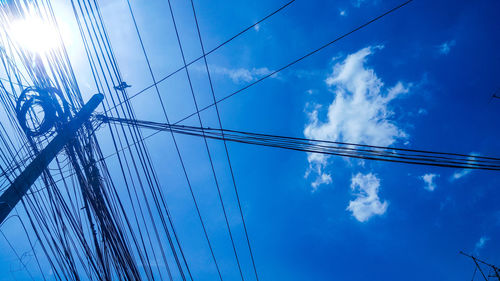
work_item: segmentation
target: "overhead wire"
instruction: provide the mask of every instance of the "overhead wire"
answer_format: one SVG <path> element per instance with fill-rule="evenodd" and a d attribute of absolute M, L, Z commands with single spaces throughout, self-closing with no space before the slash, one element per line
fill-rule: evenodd
<path fill-rule="evenodd" d="M 160 83 L 164 81 L 200 60 L 205 56 L 207 56 L 219 49 L 248 31 L 251 30 L 261 23 L 265 21 L 274 15 L 283 10 L 297 0 L 291 0 L 269 14 L 265 16 L 256 22 L 245 28 L 210 50 L 206 53 L 189 62 L 184 66 L 182 66 L 174 71 L 154 82 L 150 85 L 137 92 L 129 97 L 128 100 L 132 99 L 139 95 L 156 86 Z M 114 109 L 111 108 L 107 110 Z"/>
<path fill-rule="evenodd" d="M 371 24 L 392 13 L 407 5 L 414 0 L 409 0 L 404 2 L 374 18 L 344 34 L 325 44 L 309 52 L 304 55 L 273 71 L 264 76 L 229 94 L 218 100 L 187 116 L 174 123 L 175 124 L 182 122 L 215 105 L 221 102 L 226 100 L 231 97 L 261 82 L 270 77 L 274 76 L 278 73 L 301 61 L 331 45 L 366 27 Z"/>
<path fill-rule="evenodd" d="M 63 223 L 58 222 L 60 221 L 55 221 L 56 224 L 54 229 L 49 236 L 45 236 L 45 240 L 50 239 L 55 242 L 60 243 L 59 245 L 53 244 L 55 243 L 50 243 L 51 249 L 55 249 L 52 254 L 58 264 L 57 266 L 63 271 L 60 272 L 61 276 L 65 276 L 61 279 L 75 280 L 78 274 L 76 271 L 74 260 L 71 256 L 64 259 L 58 257 L 62 257 L 60 250 L 64 251 L 66 255 L 71 255 L 71 251 L 68 247 L 68 243 L 72 243 L 72 241 L 68 239 L 67 234 L 62 234 L 61 231 L 66 231 L 62 227 L 67 224 Z M 69 82 L 64 75 L 69 75 L 65 69 L 63 69 L 65 66 L 59 63 L 60 58 L 58 54 L 52 54 L 54 60 L 51 62 L 54 64 L 49 65 L 50 69 L 50 72 L 44 72 L 40 69 L 32 70 L 28 69 L 29 78 L 33 80 L 37 79 L 39 74 L 44 76 L 42 80 L 44 82 L 39 82 L 35 81 L 35 85 L 43 86 L 43 83 L 51 84 L 45 76 L 45 75 L 49 76 L 51 73 L 56 80 L 52 81 L 58 85 L 58 87 L 63 87 L 69 91 L 75 90 L 68 87 L 63 84 Z M 59 200 L 60 203 L 64 202 L 59 199 L 55 199 L 52 195 L 60 196 L 57 189 L 52 190 L 50 188 L 46 188 L 47 192 L 51 192 L 49 194 L 43 193 L 34 193 L 27 197 L 28 199 L 32 196 L 34 197 L 40 195 L 46 196 L 46 195 L 50 196 L 49 200 L 45 200 L 51 204 L 47 209 L 45 205 L 38 205 L 39 203 L 35 203 L 36 205 L 31 205 L 31 203 L 28 205 L 38 208 L 41 210 L 40 206 L 50 212 L 54 211 L 59 217 L 62 213 L 57 209 L 61 206 L 57 206 L 58 203 L 54 203 L 53 200 Z M 117 250 L 121 253 L 116 255 L 116 259 L 112 257 L 109 260 L 106 256 L 104 259 L 110 262 L 102 267 L 103 272 L 108 272 L 108 268 L 113 264 L 115 265 L 120 261 L 116 260 L 123 254 L 127 255 L 122 249 Z M 43 180 L 51 184 L 45 187 L 50 187 L 50 185 L 54 184 L 54 181 L 50 179 L 48 172 L 46 176 L 47 178 Z M 38 216 L 38 214 L 34 220 L 41 220 L 46 218 L 50 218 L 53 216 L 44 216 L 42 215 Z M 113 221 L 114 219 L 119 228 L 121 223 L 119 217 L 113 217 Z M 47 7 L 44 6 L 39 6 L 38 2 L 31 3 L 36 6 L 35 10 L 39 8 L 42 9 Z M 113 210 L 116 206 L 112 206 L 109 202 L 104 204 L 109 204 L 111 212 L 115 212 Z M 60 166 L 57 160 L 58 170 L 65 169 L 67 168 L 64 166 Z M 69 214 L 69 210 L 66 207 L 62 206 L 67 214 L 71 216 L 75 214 Z M 107 195 L 105 190 L 103 190 L 104 200 L 108 201 Z M 89 261 L 93 260 L 92 253 L 87 252 L 91 254 L 88 255 Z M 108 245 L 107 246 L 104 242 L 101 249 L 106 249 Z M 59 276 L 59 273 L 55 267 L 53 266 L 56 275 Z M 43 226 L 47 225 L 51 225 L 51 223 L 48 224 L 43 222 L 39 224 Z M 23 59 L 29 62 L 29 57 L 26 55 Z M 93 276 L 101 280 L 100 274 L 98 274 Z M 108 237 L 116 242 L 117 237 Z M 61 171 L 61 176 L 65 179 L 65 174 Z M 116 275 L 123 276 L 123 274 L 118 271 Z M 74 96 L 76 100 L 80 100 L 81 100 L 81 97 L 78 99 L 78 96 Z M 72 253 L 79 256 L 77 251 Z M 72 84 L 71 87 L 76 87 L 76 84 Z M 111 213 L 110 216 L 115 216 L 115 214 Z M 119 232 L 117 235 L 123 237 Z M 50 234 L 48 231 L 43 234 Z M 62 84 L 60 84 L 58 79 L 60 79 Z M 94 149 L 98 149 L 98 147 L 94 147 Z M 79 236 L 84 240 L 83 236 Z M 86 10 L 88 6 L 85 6 Z M 2 55 L 2 61 L 4 58 Z M 48 170 L 52 172 L 52 169 Z M 79 224 L 82 222 L 76 222 Z M 101 230 L 105 230 L 102 227 Z M 50 260 L 50 256 L 46 256 L 49 258 Z M 104 265 L 104 262 L 100 263 Z M 91 279 L 95 279 L 92 276 Z M 84 264 L 81 265 L 85 267 Z M 92 275 L 94 273 L 89 273 Z M 108 275 L 107 273 L 103 275 Z M 34 212 L 35 214 L 38 212 Z M 30 219 L 30 221 L 34 221 Z M 32 225 L 34 226 L 34 222 Z M 13 127 L 17 128 L 16 126 Z M 48 212 L 43 211 L 46 213 Z M 69 207 L 74 208 L 75 207 Z M 94 69 L 96 68 L 91 68 Z M 63 197 L 58 197 L 61 198 Z M 151 248 L 153 247 L 148 247 Z"/>
<path fill-rule="evenodd" d="M 248 132 L 227 129 L 205 128 L 190 126 L 168 124 L 141 120 L 128 120 L 124 119 L 110 118 L 103 116 L 97 116 L 101 121 L 107 123 L 116 122 L 129 125 L 161 131 L 166 131 L 193 136 L 204 137 L 219 140 L 264 146 L 282 148 L 292 150 L 364 159 L 432 166 L 455 168 L 500 171 L 500 158 L 484 156 L 473 156 L 464 154 L 430 151 L 392 147 L 374 146 L 363 144 L 301 138 Z"/>
<path fill-rule="evenodd" d="M 117 65 L 108 39 L 98 9 L 99 21 L 101 21 L 101 26 L 104 34 L 104 38 L 101 32 L 101 28 L 99 28 L 99 34 L 101 39 L 106 42 L 105 47 L 109 59 L 112 63 L 112 68 L 113 72 L 116 76 L 117 81 L 121 81 L 119 70 Z M 150 206 L 146 199 L 146 209 L 151 219 L 154 233 L 159 244 L 164 262 L 167 266 L 167 272 L 171 280 L 172 277 L 160 239 L 159 234 L 154 223 Z M 131 158 L 132 166 L 138 176 L 138 181 L 141 192 L 146 197 L 141 178 L 139 175 L 138 167 L 131 153 Z M 149 184 L 149 175 L 145 172 L 143 160 L 143 156 L 139 155 L 139 160 L 140 164 L 143 168 L 143 171 L 146 173 L 145 177 Z M 133 114 L 126 103 L 126 112 L 122 106 L 121 110 L 123 115 L 130 114 L 133 116 Z M 138 200 L 138 205 L 143 221 L 145 220 L 140 202 Z M 143 242 L 143 246 L 145 250 L 145 254 L 148 264 L 150 264 L 148 253 Z M 133 130 L 129 130 L 130 137 L 135 139 L 134 134 L 137 133 Z M 131 172 L 128 162 L 125 157 L 125 164 L 130 175 Z M 122 127 L 123 137 L 128 144 L 128 138 Z M 151 242 L 148 229 L 146 226 L 145 231 L 150 242 Z M 139 153 L 140 147 L 144 144 L 139 142 L 139 146 L 136 147 L 136 151 Z M 133 188 L 135 197 L 140 200 L 135 188 Z M 91 10 L 94 20 L 97 21 L 92 8 Z M 150 278 L 153 278 L 151 270 L 149 270 Z M 155 251 L 153 251 L 153 257 L 156 259 Z M 132 186 L 134 184 L 133 178 L 131 179 Z M 118 139 L 121 146 L 121 141 L 119 137 Z M 98 4 L 94 1 L 96 8 Z M 117 95 L 119 101 L 121 96 Z M 166 231 L 167 235 L 169 235 L 167 229 Z M 159 272 L 160 277 L 161 279 L 161 272 Z M 116 104 L 114 100 L 112 104 Z M 120 114 L 117 110 L 118 115 Z"/>
<path fill-rule="evenodd" d="M 212 107 L 217 103 L 219 103 L 261 82 L 268 78 L 273 76 L 280 72 L 318 52 L 335 43 L 364 28 L 375 22 L 396 11 L 402 8 L 412 2 L 414 0 L 408 0 L 377 16 L 360 25 L 313 50 L 309 52 L 279 68 L 237 90 L 210 104 L 200 109 L 199 112 L 194 112 L 172 124 L 177 124 L 186 120 L 195 115 Z M 133 98 L 145 91 L 141 91 L 133 95 L 129 98 Z M 176 73 L 185 68 L 180 68 Z M 164 77 L 166 79 L 172 75 Z M 202 56 L 198 60 L 204 57 Z M 152 85 L 148 87 L 152 87 Z"/>
<path fill-rule="evenodd" d="M 304 59 L 312 55 L 342 39 L 363 28 L 390 14 L 412 2 L 412 0 L 409 0 L 381 14 L 359 26 L 342 35 L 327 43 L 295 60 L 280 68 L 282 70 L 291 66 L 299 61 Z M 180 119 L 175 122 L 171 123 L 175 125 L 180 123 L 215 105 L 222 101 L 227 99 L 262 81 L 267 78 L 271 77 L 273 75 L 267 75 L 247 85 L 217 101 L 200 109 L 198 113 L 198 110 Z M 141 141 L 148 139 L 153 136 L 159 133 L 158 131 L 144 137 Z M 113 153 L 106 156 L 105 159 L 112 156 L 116 153 Z M 134 94 L 130 98 L 136 97 L 138 94 Z M 157 84 L 153 83 L 150 87 L 152 87 Z M 131 146 L 126 146 L 125 149 L 127 149 Z M 181 70 L 185 68 L 180 68 L 177 72 Z M 140 91 L 139 94 L 143 92 L 145 91 Z M 202 55 L 199 59 L 203 58 Z"/>
<path fill-rule="evenodd" d="M 252 27 L 266 19 L 279 11 L 293 2 L 294 1 L 291 1 L 287 3 L 287 4 L 260 21 L 249 27 L 235 36 L 224 42 L 211 51 L 212 52 L 226 44 L 247 30 L 252 28 Z M 87 30 L 89 34 L 89 36 L 86 40 L 82 35 L 86 48 L 87 54 L 90 58 L 91 56 L 90 51 L 86 42 L 90 42 L 90 40 L 94 45 L 93 41 L 97 38 L 96 37 L 92 38 L 90 34 L 90 30 L 88 28 Z M 84 3 L 85 9 L 88 15 L 88 9 L 87 7 L 91 7 L 90 3 L 90 1 L 88 6 L 87 5 L 85 1 Z M 97 58 L 98 61 L 97 53 L 96 52 L 96 57 L 89 60 L 91 65 L 98 66 L 91 61 Z M 94 77 L 96 77 L 96 69 L 95 67 L 91 67 Z M 102 76 L 98 75 L 97 76 L 99 80 L 104 79 L 106 79 L 106 75 Z M 133 140 L 134 141 L 134 145 L 143 141 L 142 137 L 139 141 Z M 81 10 L 82 7 L 79 0 L 78 2 L 79 7 L 80 5 L 80 10 L 83 14 L 83 10 Z M 30 74 L 30 78 L 34 78 L 34 74 L 31 74 L 32 72 L 28 73 Z M 62 179 L 66 178 L 65 177 L 63 173 L 61 173 Z M 70 276 L 65 273 L 63 274 L 67 277 L 65 278 L 70 278 L 68 277 Z M 58 76 L 62 79 L 66 78 L 63 76 Z M 84 20 L 84 24 L 86 25 L 87 24 L 86 20 Z M 97 46 L 94 46 L 94 51 L 95 51 Z M 120 105 L 124 102 L 119 101 Z M 113 107 L 117 107 L 116 103 Z M 71 175 L 75 175 L 74 171 Z M 130 142 L 129 144 L 127 140 L 127 144 L 130 145 Z M 114 67 L 113 63 L 111 66 Z M 42 190 L 43 189 L 39 189 L 38 191 Z M 80 30 L 83 32 L 82 28 Z M 72 72 L 69 73 L 72 75 Z M 75 14 L 76 16 L 76 12 L 75 10 Z M 80 24 L 80 28 L 82 27 Z M 78 23 L 81 24 L 81 22 Z M 58 83 L 57 80 L 56 83 Z M 94 28 L 93 26 L 92 29 Z M 121 151 L 123 150 L 122 148 Z M 179 246 L 180 248 L 180 243 Z"/>
<path fill-rule="evenodd" d="M 154 87 L 161 106 L 163 115 L 168 122 L 169 119 L 168 114 L 158 87 L 156 82 L 156 78 L 153 72 L 149 58 L 148 54 L 147 54 L 137 22 L 129 0 L 127 0 L 128 7 L 132 18 L 137 36 L 145 59 L 148 67 L 149 73 L 153 82 Z M 211 254 L 220 278 L 220 269 L 214 254 L 211 242 L 206 231 L 205 224 L 201 216 L 201 213 L 199 209 L 198 204 L 194 195 L 189 177 L 181 154 L 176 140 L 174 135 L 170 134 L 172 138 L 185 178 L 189 188 L 196 208 L 197 214 L 203 228 L 205 237 L 207 241 Z M 189 275 L 192 280 L 193 278 L 187 262 L 186 258 L 182 249 L 179 244 L 179 248 L 185 264 Z M 185 278 L 183 275 L 182 277 L 184 280 Z"/>
<path fill-rule="evenodd" d="M 229 152 L 223 130 L 222 133 L 222 137 L 226 156 L 235 193 L 238 207 L 244 230 L 245 237 L 249 251 L 251 259 L 253 270 L 257 281 L 259 281 L 259 277 L 255 263 L 255 260 L 250 241 L 247 228 L 242 209 L 241 203 L 232 165 L 230 159 Z M 220 129 L 224 128 L 223 127 L 221 117 L 218 106 L 217 107 L 215 92 L 207 60 L 207 55 L 203 55 L 203 59 L 209 83 L 211 95 L 214 102 L 218 123 Z M 205 54 L 205 49 L 195 8 L 194 1 L 190 0 L 195 21 L 197 32 L 202 53 Z M 290 1 L 287 5 L 291 3 Z M 208 150 L 208 144 L 207 147 Z"/>
<path fill-rule="evenodd" d="M 28 217 L 38 240 L 49 242 L 40 244 L 47 257 L 55 275 L 60 280 L 79 280 L 78 260 L 89 279 L 108 280 L 113 273 L 120 279 L 138 280 L 140 277 L 134 263 L 127 234 L 123 232 L 124 222 L 128 225 L 129 232 L 135 244 L 143 266 L 149 265 L 148 251 L 155 253 L 155 249 L 147 249 L 143 241 L 141 250 L 135 237 L 104 161 L 104 157 L 96 140 L 87 141 L 86 136 L 82 135 L 78 137 L 82 144 L 81 150 L 73 149 L 76 157 L 71 158 L 74 165 L 71 175 L 65 175 L 62 171 L 70 167 L 55 161 L 67 194 L 63 194 L 56 185 L 57 181 L 48 169 L 41 178 L 46 192 L 32 193 L 22 202 L 26 209 L 30 208 L 32 212 L 28 212 Z M 82 6 L 80 0 L 77 0 L 84 23 L 77 20 L 96 85 L 98 89 L 107 90 L 109 97 L 113 100 L 113 92 L 109 86 L 122 81 L 96 2 L 84 1 Z M 53 51 L 47 59 L 48 69 L 38 66 L 25 68 L 28 76 L 36 86 L 41 87 L 54 84 L 59 88 L 64 89 L 74 111 L 84 103 L 63 44 L 63 50 Z M 130 153 L 129 157 L 123 154 L 125 166 L 130 160 L 137 174 L 136 180 L 142 188 L 141 174 L 145 175 L 146 183 L 151 187 L 158 184 L 144 141 L 140 131 L 134 127 L 128 133 L 115 127 L 116 138 L 120 146 L 113 140 L 116 155 L 133 145 L 137 154 Z M 106 112 L 116 108 L 116 117 L 135 118 L 129 100 L 137 95 L 127 96 L 125 91 L 119 92 L 115 91 L 116 101 L 112 100 L 105 108 Z M 175 73 L 185 69 L 188 74 L 188 66 L 203 58 L 209 74 L 206 56 L 283 9 L 295 1 L 291 1 L 253 25 L 245 29 L 208 52 L 202 51 L 203 55 L 194 61 L 188 63 L 183 58 L 184 66 Z M 93 180 L 85 166 L 88 160 L 92 164 L 99 163 L 104 170 L 99 185 L 106 182 L 98 192 L 89 188 Z M 82 186 L 82 195 L 72 195 L 65 180 L 68 176 Z M 50 2 L 41 0 L 40 4 L 34 0 L 34 5 L 48 17 L 53 16 Z M 210 158 L 206 134 L 199 113 L 204 110 L 195 107 L 199 118 L 201 131 L 187 132 L 203 137 Z M 97 241 L 95 234 L 84 232 L 83 224 L 87 224 L 86 230 L 90 230 L 91 225 L 96 224 L 96 230 L 101 232 L 103 241 Z M 29 53 L 22 51 L 17 53 L 25 64 L 29 64 L 32 58 Z M 77 204 L 85 204 L 84 209 L 89 220 L 83 220 L 79 214 Z M 9 77 L 9 81 L 13 89 L 12 74 L 19 82 L 19 70 L 13 70 Z M 298 144 L 274 143 L 266 138 L 258 139 L 274 145 L 288 146 Z M 162 213 L 156 193 L 151 188 L 157 209 Z M 135 182 L 128 167 L 128 172 L 123 172 L 125 178 L 130 178 L 130 183 Z M 145 271 L 146 277 L 151 280 L 155 279 L 151 269 Z M 226 153 L 236 191 L 236 186 L 227 148 Z M 88 238 L 93 235 L 95 248 L 91 249 Z M 171 225 L 178 247 L 182 253 L 180 244 L 172 224 Z M 230 96 L 217 101 L 211 84 L 214 105 Z M 215 136 L 225 141 L 227 132 Z M 244 226 L 247 242 L 251 252 L 246 226 Z M 134 155 L 138 155 L 138 168 L 135 163 Z M 252 252 L 253 268 L 258 279 Z M 165 202 L 160 191 L 158 192 L 161 202 Z M 167 237 L 171 242 L 167 226 L 165 227 Z M 220 128 L 222 129 L 222 123 L 217 109 Z M 110 268 L 123 268 L 112 273 Z M 90 214 L 88 206 L 92 206 L 94 214 Z M 217 178 L 212 164 L 213 175 L 217 183 Z M 166 78 L 154 82 L 154 87 Z M 123 218 L 116 212 L 120 207 Z M 242 216 L 241 205 L 238 197 L 239 210 Z M 175 257 L 176 248 L 170 244 Z M 198 33 L 202 44 L 201 35 L 197 22 Z M 32 143 L 34 149 L 42 145 Z M 165 204 L 164 208 L 169 219 L 168 209 Z M 2 54 L 3 65 L 7 68 L 6 63 Z M 98 17 L 93 12 L 92 7 L 95 7 Z M 223 205 L 221 194 L 219 189 L 219 197 Z M 165 265 L 171 278 L 167 262 Z M 240 273 L 243 280 L 241 268 L 238 262 Z M 187 263 L 184 257 L 185 266 L 189 270 Z M 142 167 L 142 174 L 137 170 Z M 34 223 L 38 221 L 39 229 Z M 179 267 L 181 276 L 183 268 Z M 53 259 L 48 255 L 51 251 Z M 232 241 L 237 260 L 236 250 Z M 48 137 L 42 142 L 48 142 Z M 139 198 L 136 193 L 136 198 L 139 203 Z M 145 259 L 141 258 L 144 252 Z"/>
<path fill-rule="evenodd" d="M 2 62 L 4 62 L 4 67 L 7 68 L 12 66 L 13 65 L 9 63 L 8 67 L 5 62 L 4 57 L 7 54 L 4 52 L 2 52 Z M 15 71 L 19 70 L 15 66 L 14 74 L 10 73 L 9 71 L 5 71 L 9 74 L 7 75 L 11 75 L 18 77 L 18 75 Z M 9 112 L 10 108 L 8 105 L 9 103 L 4 101 L 6 100 L 2 97 L 2 101 L 7 108 L 7 112 L 8 110 Z M 55 273 L 57 276 L 57 270 L 54 268 Z M 12 120 L 12 116 L 8 116 L 10 120 Z M 15 126 L 13 127 L 17 129 L 17 126 Z M 9 79 L 12 80 L 10 76 L 9 77 Z M 20 80 L 18 79 L 17 79 L 18 81 Z M 10 105 L 12 105 L 11 102 Z M 22 139 L 22 138 L 23 137 L 19 138 Z M 34 226 L 33 223 L 32 226 Z M 11 85 L 13 84 L 12 82 Z M 4 21 L 3 23 L 5 23 Z M 11 113 L 10 111 L 9 113 Z M 7 60 L 8 62 L 8 59 Z M 10 138 L 9 139 L 10 141 Z"/>
<path fill-rule="evenodd" d="M 227 230 L 230 239 L 233 252 L 240 275 L 242 281 L 244 281 L 244 276 L 239 256 L 236 247 L 232 230 L 229 221 L 225 204 L 222 195 L 219 181 L 214 165 L 212 155 L 203 129 L 201 132 L 203 139 L 214 181 L 216 188 L 219 201 L 220 202 Z M 194 103 L 195 109 L 199 112 L 199 108 L 197 99 L 194 91 L 192 82 L 189 70 L 184 52 L 177 25 L 173 11 L 171 0 L 167 0 L 178 44 L 183 63 L 186 76 L 188 82 L 191 95 Z M 198 113 L 197 118 L 200 127 L 203 127 L 203 122 L 200 113 Z"/>

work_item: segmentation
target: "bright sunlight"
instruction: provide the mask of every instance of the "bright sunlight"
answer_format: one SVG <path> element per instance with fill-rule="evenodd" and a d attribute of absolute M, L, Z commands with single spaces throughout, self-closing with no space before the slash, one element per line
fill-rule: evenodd
<path fill-rule="evenodd" d="M 56 28 L 51 24 L 37 17 L 30 17 L 13 21 L 11 25 L 11 35 L 13 40 L 23 48 L 34 53 L 42 54 L 59 47 L 59 36 Z"/>

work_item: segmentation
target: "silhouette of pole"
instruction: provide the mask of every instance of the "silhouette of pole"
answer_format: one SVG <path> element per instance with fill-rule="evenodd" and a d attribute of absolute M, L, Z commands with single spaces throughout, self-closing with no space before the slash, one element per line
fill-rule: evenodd
<path fill-rule="evenodd" d="M 22 198 L 36 180 L 42 173 L 56 156 L 74 137 L 79 128 L 88 120 L 93 112 L 102 101 L 104 97 L 102 94 L 96 94 L 89 100 L 75 116 L 72 120 L 68 122 L 39 154 L 35 158 L 17 178 L 13 181 L 11 185 L 0 197 L 0 225 L 16 205 Z"/>

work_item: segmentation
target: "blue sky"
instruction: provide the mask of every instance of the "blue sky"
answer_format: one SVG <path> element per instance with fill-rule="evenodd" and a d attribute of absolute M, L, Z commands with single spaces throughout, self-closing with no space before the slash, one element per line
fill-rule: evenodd
<path fill-rule="evenodd" d="M 473 263 L 457 253 L 461 250 L 477 255 L 495 264 L 500 264 L 500 208 L 498 203 L 500 178 L 495 172 L 462 170 L 354 160 L 229 143 L 229 149 L 260 280 L 468 280 L 472 275 Z M 500 70 L 498 1 L 434 1 L 418 0 L 276 75 L 219 104 L 224 128 L 281 135 L 492 156 L 500 155 L 498 123 L 500 115 L 500 100 L 489 99 L 499 85 Z M 207 57 L 217 95 L 219 99 L 401 3 L 393 0 L 324 1 L 298 0 L 281 12 Z M 163 132 L 146 141 L 168 196 L 168 200 L 196 280 L 212 280 L 216 277 L 170 137 Z M 236 280 L 238 276 L 202 140 L 180 135 L 180 149 L 200 202 L 226 280 Z M 279 1 L 194 1 L 206 50 L 214 47 L 284 3 Z M 166 1 L 131 1 L 155 75 L 161 77 L 180 67 L 182 63 Z M 101 3 L 105 22 L 122 72 L 133 93 L 152 83 L 124 0 L 114 0 Z M 227 205 L 246 279 L 254 281 L 223 147 L 219 142 L 209 141 L 224 201 Z M 159 85 L 171 119 L 177 120 L 195 111 L 184 72 L 179 73 Z M 88 98 L 94 91 L 67 2 L 58 0 L 55 5 L 69 31 L 68 44 L 80 84 Z M 201 54 L 189 0 L 174 0 L 173 7 L 188 62 Z M 155 92 L 150 90 L 133 99 L 132 103 L 140 119 L 165 122 Z M 203 62 L 199 61 L 189 68 L 200 107 L 212 102 Z M 0 252 L 0 270 L 4 272 L 21 266 L 10 250 Z M 206 126 L 217 127 L 216 112 L 212 109 L 201 114 Z M 0 276 L 0 280 L 31 280 L 22 270 L 7 276 Z M 5 224 L 1 229 L 13 240 L 19 228 Z M 105 129 L 100 134 L 105 154 L 110 142 Z M 183 124 L 199 125 L 193 117 Z M 8 249 L 5 240 L 0 239 L 1 249 Z M 37 277 L 33 261 L 27 265 Z M 110 158 L 108 165 L 116 164 L 116 159 Z"/>

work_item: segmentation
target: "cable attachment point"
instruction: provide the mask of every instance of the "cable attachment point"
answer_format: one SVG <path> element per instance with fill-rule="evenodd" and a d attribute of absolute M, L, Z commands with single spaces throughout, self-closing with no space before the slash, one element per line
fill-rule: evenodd
<path fill-rule="evenodd" d="M 94 118 L 99 121 L 106 123 L 109 122 L 109 118 L 106 116 L 102 114 L 97 114 L 93 116 L 95 117 Z"/>

